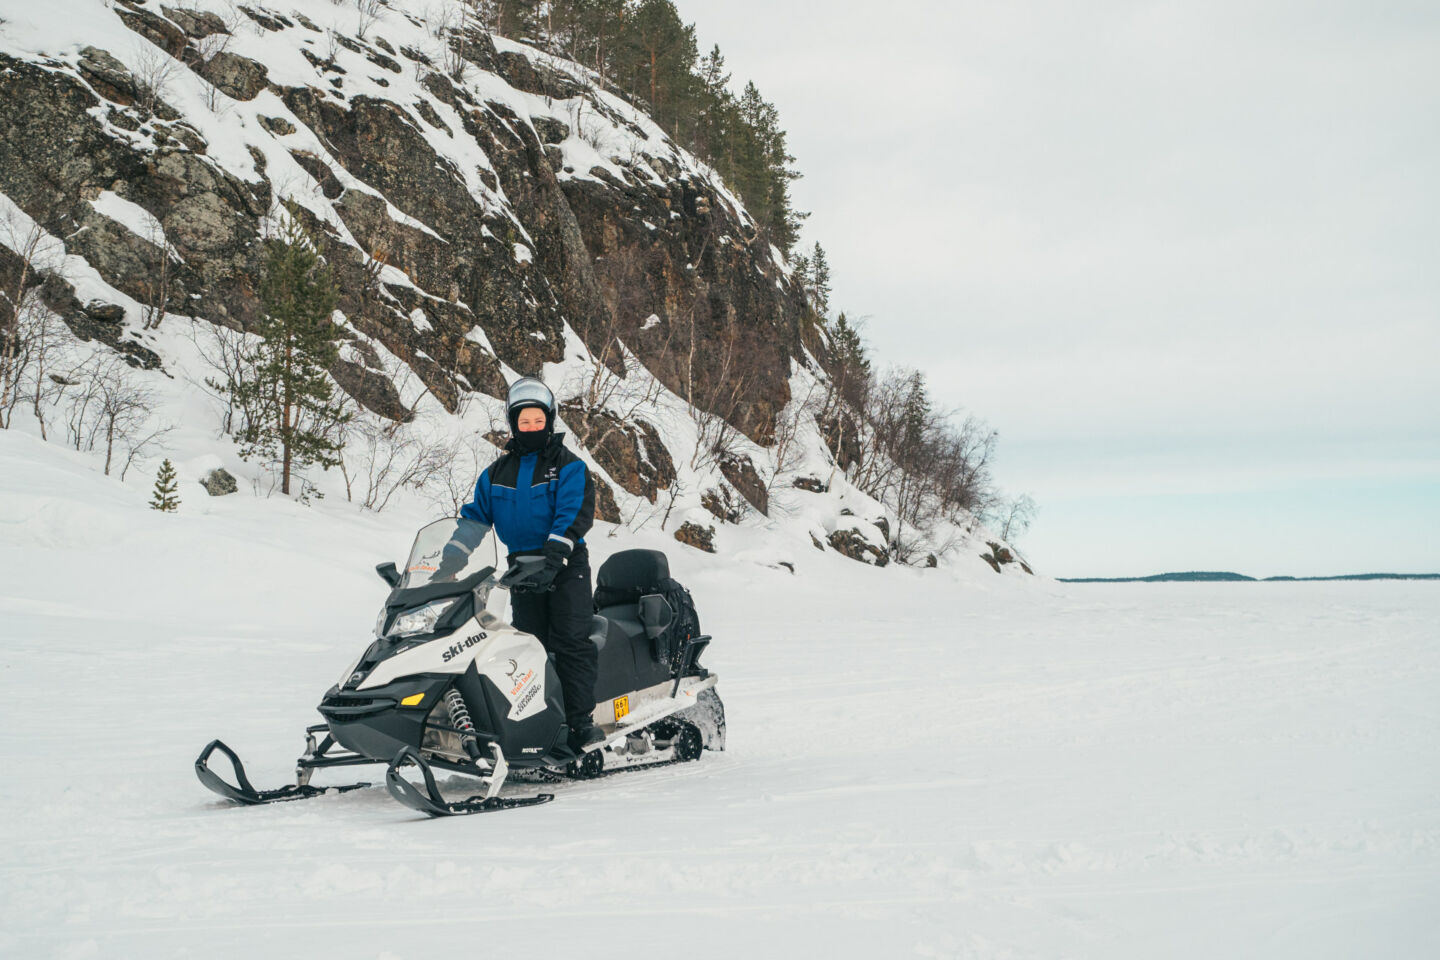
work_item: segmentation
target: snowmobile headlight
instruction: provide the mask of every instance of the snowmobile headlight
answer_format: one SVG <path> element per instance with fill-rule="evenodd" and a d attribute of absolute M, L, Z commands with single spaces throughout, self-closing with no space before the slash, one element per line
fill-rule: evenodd
<path fill-rule="evenodd" d="M 457 602 L 456 598 L 433 602 L 399 615 L 386 633 L 387 638 L 397 638 L 433 632 L 437 623 Z"/>
<path fill-rule="evenodd" d="M 356 675 L 356 671 L 364 658 L 362 653 L 362 656 L 356 659 L 341 676 L 337 684 L 338 687 L 343 688 L 354 679 Z"/>

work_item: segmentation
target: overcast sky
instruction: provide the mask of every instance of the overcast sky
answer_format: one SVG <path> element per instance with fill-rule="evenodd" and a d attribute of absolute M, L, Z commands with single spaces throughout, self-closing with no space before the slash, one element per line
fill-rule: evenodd
<path fill-rule="evenodd" d="M 834 305 L 866 320 L 875 356 L 925 369 L 937 400 L 967 408 L 1001 432 L 997 477 L 1006 490 L 1033 494 L 1041 512 L 1021 546 L 1045 572 L 1063 576 L 1142 574 L 1181 569 L 1231 569 L 1255 575 L 1440 570 L 1440 2 L 1027 2 L 676 0 L 702 46 L 719 43 L 738 87 L 751 78 L 778 108 L 803 177 L 793 188 L 797 207 L 811 211 L 804 242 L 824 244 L 834 269 Z"/>

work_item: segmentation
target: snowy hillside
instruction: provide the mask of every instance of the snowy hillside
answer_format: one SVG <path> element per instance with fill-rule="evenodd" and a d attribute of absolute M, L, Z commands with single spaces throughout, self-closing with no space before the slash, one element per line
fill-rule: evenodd
<path fill-rule="evenodd" d="M 901 529 L 895 512 L 850 485 L 815 417 L 827 390 L 824 334 L 782 255 L 761 236 L 743 204 L 705 164 L 676 145 L 648 116 L 579 65 L 476 29 L 455 0 L 424 7 L 297 0 L 281 8 L 200 0 L 179 7 L 148 0 L 65 0 L 6 13 L 0 32 L 0 281 L 6 299 L 24 300 L 49 354 L 25 371 L 41 400 L 17 406 L 19 429 L 97 453 L 94 414 L 82 401 L 102 369 L 148 399 L 137 436 L 172 428 L 135 456 L 128 482 L 146 484 L 164 455 L 175 460 L 187 485 L 217 465 L 239 478 L 242 495 L 273 493 L 276 477 L 264 464 L 240 462 L 214 388 L 215 358 L 244 348 L 255 318 L 264 239 L 291 217 L 320 237 L 340 284 L 340 355 L 329 371 L 358 414 L 340 472 L 311 472 L 300 488 L 372 506 L 453 512 L 458 494 L 494 456 L 505 384 L 520 374 L 544 375 L 564 404 L 563 423 L 599 481 L 598 518 L 627 531 L 678 533 L 691 545 L 793 566 L 833 550 L 872 565 L 888 562 Z M 906 533 L 909 560 L 1022 575 L 1023 562 L 977 523 L 965 517 Z M 405 476 L 409 462 L 423 463 L 423 478 Z"/>
<path fill-rule="evenodd" d="M 623 541 L 664 547 L 696 596 L 729 717 L 729 749 L 692 764 L 560 787 L 550 805 L 458 820 L 423 821 L 378 789 L 250 810 L 221 803 L 195 780 L 190 764 L 207 739 L 223 735 L 264 784 L 286 781 L 317 698 L 365 642 L 384 588 L 370 567 L 403 551 L 422 510 L 367 515 L 329 499 L 309 508 L 241 495 L 211 499 L 189 484 L 177 516 L 146 509 L 144 489 L 102 477 L 92 459 L 13 431 L 0 433 L 1 758 L 9 775 L 0 803 L 0 955 L 23 957 L 339 956 L 395 959 L 501 951 L 507 956 L 1210 958 L 1429 958 L 1440 939 L 1440 740 L 1434 704 L 1440 677 L 1440 596 L 1431 583 L 1065 585 L 974 570 L 867 569 L 833 553 L 806 552 L 797 571 L 699 554 L 647 529 Z M 615 547 L 602 533 L 592 547 L 601 559 Z"/>

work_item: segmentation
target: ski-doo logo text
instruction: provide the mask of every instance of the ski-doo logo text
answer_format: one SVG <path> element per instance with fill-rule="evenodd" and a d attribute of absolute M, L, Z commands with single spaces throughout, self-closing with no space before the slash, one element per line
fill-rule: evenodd
<path fill-rule="evenodd" d="M 478 634 L 464 639 L 448 647 L 442 654 L 442 660 L 447 663 L 458 656 L 465 650 L 486 639 L 488 635 L 483 631 Z"/>

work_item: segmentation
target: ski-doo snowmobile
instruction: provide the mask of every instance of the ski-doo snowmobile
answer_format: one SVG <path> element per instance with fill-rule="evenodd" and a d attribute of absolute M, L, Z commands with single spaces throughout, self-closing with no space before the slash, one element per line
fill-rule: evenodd
<path fill-rule="evenodd" d="M 376 619 L 375 639 L 324 696 L 317 709 L 326 722 L 306 728 L 306 750 L 296 763 L 296 783 L 266 791 L 253 788 L 236 753 L 218 739 L 209 743 L 195 762 L 196 775 L 208 789 L 242 804 L 262 804 L 359 789 L 372 784 L 311 785 L 313 772 L 330 767 L 385 763 L 387 790 L 402 804 L 433 816 L 475 813 L 547 802 L 553 794 L 519 798 L 499 796 L 512 770 L 524 770 L 541 780 L 596 777 L 633 766 L 698 759 L 704 750 L 724 750 L 725 714 L 715 687 L 718 678 L 698 662 L 711 637 L 676 628 L 695 621 L 684 589 L 670 579 L 665 554 L 651 550 L 625 550 L 610 557 L 598 571 L 596 597 L 602 608 L 593 619 L 591 637 L 598 649 L 597 705 L 592 719 L 607 736 L 578 755 L 570 749 L 561 688 L 554 663 L 538 639 L 501 619 L 502 590 L 522 591 L 543 566 L 543 557 L 519 557 L 500 578 L 493 566 L 480 566 L 476 549 L 491 528 L 461 517 L 438 521 L 419 530 L 403 573 L 389 562 L 375 568 L 392 589 Z M 434 769 L 477 776 L 484 791 L 463 801 L 446 801 L 435 784 Z M 232 762 L 236 783 L 229 783 L 207 765 L 217 750 Z M 414 784 L 401 771 L 413 764 L 424 782 Z"/>

